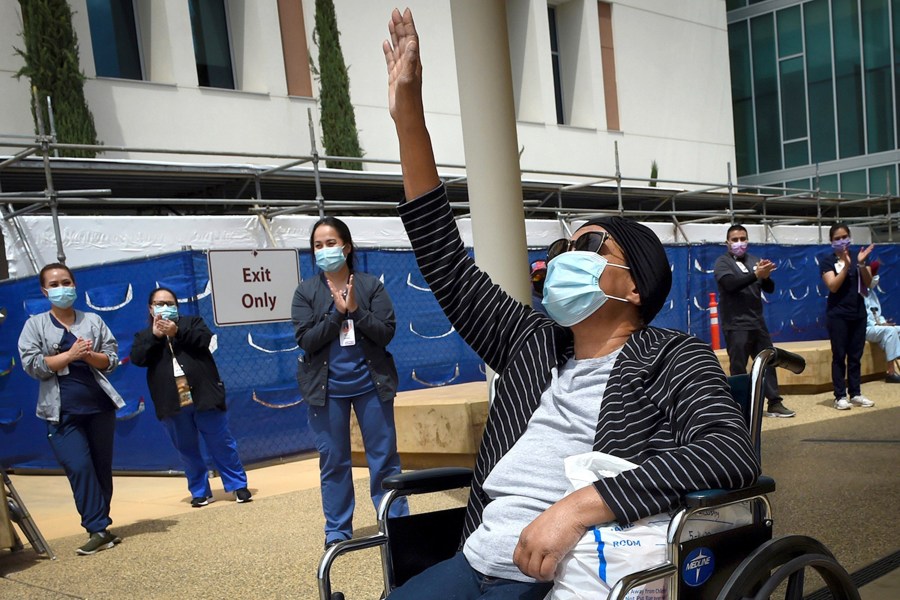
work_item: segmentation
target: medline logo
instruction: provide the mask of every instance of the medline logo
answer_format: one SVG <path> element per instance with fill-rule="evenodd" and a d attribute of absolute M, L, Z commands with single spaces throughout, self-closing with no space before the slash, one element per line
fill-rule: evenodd
<path fill-rule="evenodd" d="M 694 549 L 684 560 L 682 572 L 682 578 L 685 583 L 692 587 L 697 587 L 703 585 L 710 577 L 714 571 L 715 563 L 714 555 L 710 549 L 705 547 Z"/>

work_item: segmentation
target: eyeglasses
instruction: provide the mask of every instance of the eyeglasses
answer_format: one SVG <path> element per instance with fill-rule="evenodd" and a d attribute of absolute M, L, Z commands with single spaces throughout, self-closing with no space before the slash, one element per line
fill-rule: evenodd
<path fill-rule="evenodd" d="M 574 240 L 563 238 L 554 241 L 548 248 L 547 260 L 549 261 L 563 253 L 573 250 L 580 251 L 594 252 L 599 254 L 602 247 L 611 236 L 608 232 L 591 231 L 583 234 Z"/>
<path fill-rule="evenodd" d="M 150 304 L 155 307 L 161 307 L 165 306 L 172 307 L 176 306 L 176 302 L 174 301 L 155 301 Z"/>

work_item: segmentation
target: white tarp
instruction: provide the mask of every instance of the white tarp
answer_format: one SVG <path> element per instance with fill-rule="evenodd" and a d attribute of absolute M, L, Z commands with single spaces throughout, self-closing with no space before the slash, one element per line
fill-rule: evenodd
<path fill-rule="evenodd" d="M 318 219 L 314 216 L 282 216 L 269 220 L 274 245 L 269 239 L 262 223 L 256 216 L 62 216 L 59 220 L 67 264 L 73 268 L 150 256 L 177 251 L 187 247 L 200 250 L 219 249 L 292 248 L 308 251 L 310 228 Z M 362 248 L 407 249 L 410 245 L 399 217 L 345 217 L 356 245 Z M 56 241 L 51 217 L 26 215 L 16 219 L 39 266 L 56 261 Z M 672 223 L 647 223 L 664 243 L 683 243 L 724 242 L 727 224 L 683 224 L 678 232 Z M 11 279 L 35 274 L 16 228 L 9 221 L 0 221 Z M 545 247 L 554 240 L 567 235 L 560 223 L 554 220 L 526 220 L 527 242 L 530 248 Z M 777 242 L 785 244 L 819 244 L 819 232 L 816 226 L 776 226 L 774 232 Z M 473 246 L 471 219 L 457 220 L 465 245 Z M 761 225 L 747 225 L 751 243 L 762 243 L 766 239 Z M 854 242 L 860 244 L 870 243 L 869 229 L 853 227 L 852 231 Z M 573 231 L 583 221 L 575 221 L 571 227 Z M 822 231 L 823 238 L 827 238 L 827 230 Z"/>

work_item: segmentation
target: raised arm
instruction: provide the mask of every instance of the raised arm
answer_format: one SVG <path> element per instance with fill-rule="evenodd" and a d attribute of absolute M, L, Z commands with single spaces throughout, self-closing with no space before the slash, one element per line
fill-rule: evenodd
<path fill-rule="evenodd" d="M 422 93 L 422 68 L 419 49 L 419 39 L 411 11 L 407 8 L 402 14 L 395 8 L 388 24 L 390 39 L 382 42 L 388 73 L 388 89 L 390 113 L 395 123 L 398 139 L 405 194 L 407 201 L 413 200 L 437 187 L 440 182 L 437 172 L 432 145 L 425 121 Z"/>

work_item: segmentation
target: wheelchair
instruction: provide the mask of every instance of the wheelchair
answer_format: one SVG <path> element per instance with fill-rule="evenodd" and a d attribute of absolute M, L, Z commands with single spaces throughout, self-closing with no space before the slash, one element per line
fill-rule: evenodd
<path fill-rule="evenodd" d="M 615 584 L 608 596 L 608 600 L 624 600 L 631 589 L 665 579 L 668 600 L 763 600 L 783 591 L 785 600 L 802 600 L 807 568 L 815 571 L 836 600 L 859 600 L 860 596 L 849 575 L 824 545 L 811 537 L 791 535 L 773 539 L 772 510 L 766 495 L 775 491 L 775 481 L 761 475 L 753 486 L 736 490 L 708 490 L 691 493 L 683 498 L 683 507 L 674 514 L 667 531 L 666 560 L 657 566 L 625 576 Z M 447 467 L 410 472 L 388 477 L 383 484 L 388 491 L 378 509 L 378 532 L 369 536 L 343 541 L 327 549 L 319 563 L 317 577 L 319 600 L 343 600 L 343 594 L 331 590 L 330 568 L 338 557 L 357 550 L 376 547 L 380 549 L 384 587 L 383 596 L 429 566 L 453 556 L 458 550 L 465 509 L 461 507 L 388 519 L 391 503 L 400 497 L 451 490 L 470 486 L 472 473 L 471 469 Z M 782 367 L 799 374 L 806 366 L 802 357 L 781 349 L 771 348 L 763 351 L 754 361 L 750 374 L 729 377 L 731 393 L 742 409 L 758 456 L 763 408 L 763 377 L 767 367 Z M 752 523 L 694 539 L 685 539 L 685 529 L 691 517 L 700 512 L 744 504 L 751 508 Z"/>
<path fill-rule="evenodd" d="M 0 465 L 0 485 L 3 489 L 0 499 L 6 500 L 9 519 L 16 524 L 31 544 L 34 551 L 39 555 L 45 556 L 52 560 L 56 560 L 56 556 L 31 516 L 24 502 L 14 486 L 5 469 Z M 22 551 L 24 546 L 17 532 L 13 531 L 13 545 L 10 549 L 14 552 Z"/>

